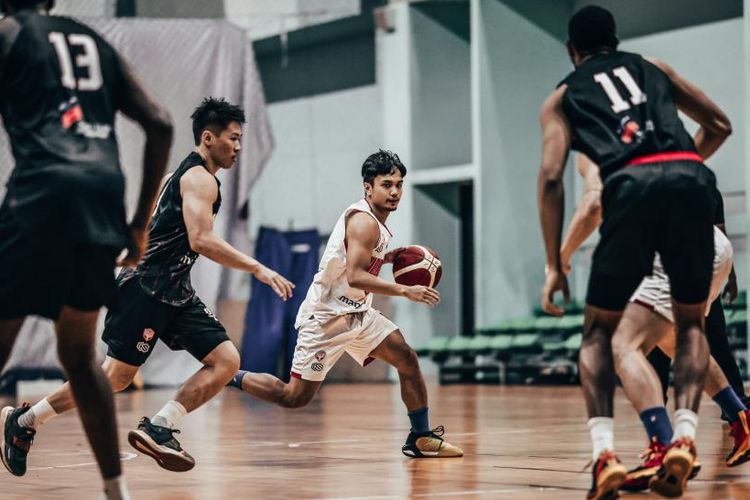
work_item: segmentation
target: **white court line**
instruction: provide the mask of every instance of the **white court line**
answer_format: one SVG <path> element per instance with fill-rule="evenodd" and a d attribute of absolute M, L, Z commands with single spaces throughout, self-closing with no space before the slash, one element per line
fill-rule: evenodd
<path fill-rule="evenodd" d="M 418 494 L 410 494 L 407 498 L 438 497 L 464 496 L 467 495 L 488 495 L 506 493 L 512 493 L 527 492 L 528 488 L 521 489 L 517 488 L 503 488 L 505 489 L 485 490 L 468 490 L 448 492 L 434 492 Z M 383 495 L 381 496 L 368 496 L 346 497 L 323 497 L 315 500 L 385 500 L 406 498 L 408 496 L 402 495 Z"/>
<path fill-rule="evenodd" d="M 55 469 L 68 468 L 81 467 L 85 466 L 98 465 L 97 462 L 88 462 L 84 463 L 54 466 L 38 467 L 32 467 L 27 470 L 31 471 L 35 471 Z M 127 461 L 132 459 L 138 456 L 137 454 L 128 452 L 121 452 L 120 457 L 121 461 Z"/>
<path fill-rule="evenodd" d="M 284 443 L 282 442 L 259 442 L 246 444 L 249 447 L 270 447 L 281 446 L 293 448 L 309 445 L 347 443 L 358 443 L 376 441 L 380 441 L 387 439 L 402 441 L 402 436 L 398 435 L 391 438 L 383 438 L 382 436 L 366 438 L 331 440 L 312 441 Z M 449 437 L 460 436 L 470 436 L 483 435 L 481 436 L 496 435 L 523 434 L 530 432 L 528 429 L 514 429 L 510 430 L 461 433 L 451 433 Z M 577 425 L 570 427 L 580 428 L 582 427 Z"/>

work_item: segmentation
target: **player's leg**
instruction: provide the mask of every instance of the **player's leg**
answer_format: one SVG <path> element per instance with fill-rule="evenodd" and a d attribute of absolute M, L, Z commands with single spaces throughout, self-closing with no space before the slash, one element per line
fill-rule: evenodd
<path fill-rule="evenodd" d="M 726 323 L 723 309 L 720 298 L 713 301 L 706 319 L 705 329 L 710 351 L 712 356 L 718 364 L 733 389 L 744 400 L 748 399 L 744 387 L 744 383 L 738 366 L 729 343 L 726 332 Z"/>
<path fill-rule="evenodd" d="M 77 408 L 70 384 L 67 382 L 58 389 L 32 406 L 30 410 L 22 415 L 19 419 L 19 425 L 37 430 L 45 423 L 63 413 Z M 139 367 L 123 362 L 111 357 L 107 356 L 101 368 L 109 380 L 113 393 L 124 391 L 130 384 L 138 371 Z"/>
<path fill-rule="evenodd" d="M 144 417 L 139 424 L 137 429 L 128 433 L 128 441 L 133 447 L 155 459 L 160 466 L 173 471 L 186 471 L 194 467 L 195 461 L 181 446 L 174 436 L 178 424 L 185 415 L 201 406 L 221 391 L 232 378 L 239 368 L 239 353 L 229 339 L 223 326 L 197 297 L 190 303 L 178 308 L 168 326 L 160 335 L 161 339 L 171 347 L 186 350 L 204 365 L 182 385 L 173 399 L 167 402 L 152 418 Z"/>
<path fill-rule="evenodd" d="M 299 326 L 297 339 L 292 366 L 290 382 L 286 383 L 270 374 L 239 371 L 230 384 L 260 399 L 287 408 L 300 408 L 309 403 L 318 391 L 327 373 L 343 354 L 346 346 L 356 335 L 356 328 L 360 323 L 357 319 L 358 314 L 347 314 L 322 318 L 310 317 Z"/>
<path fill-rule="evenodd" d="M 667 448 L 672 441 L 673 429 L 666 409 L 662 386 L 659 377 L 645 355 L 658 340 L 666 336 L 673 335 L 673 327 L 672 323 L 652 310 L 653 304 L 658 303 L 658 293 L 646 294 L 647 289 L 655 293 L 659 287 L 655 273 L 644 280 L 634 296 L 635 302 L 631 302 L 627 307 L 613 338 L 613 349 L 616 369 L 628 398 L 638 413 L 647 435 L 648 440 L 647 450 L 642 454 L 643 461 L 628 471 L 626 480 L 620 488 L 625 491 L 639 491 L 646 490 L 652 477 L 656 475 L 660 468 Z M 666 300 L 671 300 L 668 291 L 668 282 L 664 280 L 666 291 Z M 647 308 L 644 297 L 652 299 Z"/>
<path fill-rule="evenodd" d="M 444 428 L 440 426 L 430 429 L 428 410 L 428 396 L 425 382 L 421 371 L 416 353 L 407 343 L 396 325 L 375 310 L 368 310 L 362 317 L 362 324 L 360 333 L 347 348 L 347 352 L 364 367 L 372 358 L 379 359 L 393 366 L 397 371 L 400 384 L 402 401 L 406 407 L 411 426 L 410 432 L 401 451 L 407 456 L 413 458 L 431 457 L 446 458 L 463 456 L 462 450 L 444 440 Z"/>
<path fill-rule="evenodd" d="M 98 311 L 84 312 L 68 307 L 64 307 L 56 324 L 58 335 L 58 353 L 69 380 L 73 396 L 84 428 L 105 482 L 105 490 L 111 499 L 124 496 L 124 486 L 121 482 L 121 471 L 114 403 L 111 387 L 105 374 L 96 359 L 95 345 Z"/>
<path fill-rule="evenodd" d="M 670 182 L 662 185 L 658 194 L 661 205 L 659 214 L 664 226 L 657 243 L 657 248 L 670 281 L 675 327 L 676 350 L 673 358 L 675 405 L 673 441 L 664 457 L 662 468 L 650 483 L 651 489 L 663 495 L 678 496 L 684 491 L 696 457 L 695 438 L 698 422 L 697 413 L 709 364 L 709 348 L 704 332 L 704 319 L 713 276 L 715 251 L 713 222 L 715 206 L 715 178 L 710 170 L 699 164 L 687 163 L 670 165 Z"/>
<path fill-rule="evenodd" d="M 288 384 L 271 374 L 244 371 L 240 370 L 230 384 L 259 399 L 290 409 L 305 407 L 313 398 L 323 382 L 306 380 L 293 375 Z"/>

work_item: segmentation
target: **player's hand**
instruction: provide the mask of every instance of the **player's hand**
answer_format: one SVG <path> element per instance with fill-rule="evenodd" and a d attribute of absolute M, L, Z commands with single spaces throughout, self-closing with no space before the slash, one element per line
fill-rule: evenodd
<path fill-rule="evenodd" d="M 419 285 L 406 287 L 405 296 L 411 301 L 425 304 L 431 307 L 437 305 L 440 301 L 440 294 L 436 289 Z"/>
<path fill-rule="evenodd" d="M 722 294 L 723 300 L 726 305 L 731 305 L 736 299 L 738 295 L 738 288 L 736 276 L 733 269 L 729 277 L 726 285 Z"/>
<path fill-rule="evenodd" d="M 397 248 L 392 250 L 386 253 L 385 257 L 384 258 L 384 262 L 392 264 L 397 256 L 407 248 L 405 247 L 399 247 Z"/>
<path fill-rule="evenodd" d="M 564 309 L 554 304 L 554 294 L 561 290 L 566 304 L 570 302 L 570 296 L 567 278 L 561 270 L 549 268 L 545 268 L 545 281 L 541 295 L 541 303 L 543 311 L 551 315 L 560 317 L 564 315 Z"/>
<path fill-rule="evenodd" d="M 146 250 L 148 239 L 148 229 L 130 226 L 129 230 L 131 238 L 133 242 L 133 246 L 127 250 L 127 253 L 117 262 L 117 266 L 124 267 L 135 267 L 143 256 Z"/>
<path fill-rule="evenodd" d="M 295 285 L 275 271 L 261 264 L 258 269 L 254 274 L 257 279 L 263 283 L 271 287 L 280 298 L 285 301 L 293 296 L 293 291 Z"/>

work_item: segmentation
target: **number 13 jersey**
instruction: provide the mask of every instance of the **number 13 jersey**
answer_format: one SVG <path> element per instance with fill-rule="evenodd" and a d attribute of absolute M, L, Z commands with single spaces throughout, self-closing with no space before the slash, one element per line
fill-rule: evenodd
<path fill-rule="evenodd" d="M 115 116 L 121 97 L 122 68 L 119 57 L 113 48 L 90 28 L 69 18 L 45 15 L 31 10 L 24 10 L 0 20 L 0 112 L 11 143 L 16 164 L 8 184 L 6 203 L 26 225 L 37 227 L 54 218 L 62 223 L 53 228 L 75 241 L 117 246 L 127 243 L 124 202 L 124 179 L 120 169 L 118 148 L 114 128 Z"/>
<path fill-rule="evenodd" d="M 678 116 L 677 106 L 674 101 L 674 90 L 672 82 L 662 70 L 639 55 L 616 51 L 597 54 L 584 62 L 563 80 L 560 85 L 567 85 L 562 102 L 562 108 L 572 131 L 572 148 L 585 154 L 601 168 L 602 180 L 634 158 L 655 153 L 681 151 L 696 152 L 695 145 Z"/>

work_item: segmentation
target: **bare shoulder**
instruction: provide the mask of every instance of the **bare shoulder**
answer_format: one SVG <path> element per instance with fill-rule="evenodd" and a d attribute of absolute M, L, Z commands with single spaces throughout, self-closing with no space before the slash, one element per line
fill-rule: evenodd
<path fill-rule="evenodd" d="M 563 97 L 567 89 L 567 84 L 563 84 L 558 87 L 550 94 L 545 99 L 542 104 L 540 114 L 542 118 L 552 113 L 560 113 L 562 110 L 562 103 Z"/>
<path fill-rule="evenodd" d="M 183 195 L 188 194 L 193 194 L 198 196 L 207 198 L 211 197 L 215 198 L 218 192 L 218 185 L 213 175 L 200 165 L 189 168 L 180 179 L 180 188 Z"/>
<path fill-rule="evenodd" d="M 669 76 L 676 74 L 673 68 L 665 62 L 661 60 L 651 56 L 643 56 L 644 60 L 645 60 L 658 68 L 662 71 Z"/>
<path fill-rule="evenodd" d="M 356 240 L 364 243 L 377 242 L 379 235 L 379 228 L 376 220 L 370 215 L 364 212 L 357 211 L 350 214 L 346 220 L 346 230 L 347 240 Z"/>

